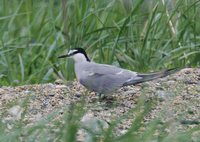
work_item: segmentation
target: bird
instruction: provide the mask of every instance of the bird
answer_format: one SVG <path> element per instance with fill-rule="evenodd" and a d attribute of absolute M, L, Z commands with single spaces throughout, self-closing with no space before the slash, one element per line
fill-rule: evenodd
<path fill-rule="evenodd" d="M 148 73 L 144 74 L 121 68 L 116 66 L 105 64 L 96 63 L 91 61 L 86 52 L 84 49 L 79 47 L 80 48 L 74 48 L 70 50 L 67 54 L 59 56 L 58 58 L 64 58 L 68 57 L 72 58 L 75 62 L 74 69 L 75 67 L 75 74 L 78 81 L 89 90 L 101 94 L 107 95 L 112 93 L 118 89 L 125 86 L 134 85 L 144 82 L 153 80 L 159 78 L 165 77 L 175 72 L 176 70 L 175 68 L 157 72 Z"/>

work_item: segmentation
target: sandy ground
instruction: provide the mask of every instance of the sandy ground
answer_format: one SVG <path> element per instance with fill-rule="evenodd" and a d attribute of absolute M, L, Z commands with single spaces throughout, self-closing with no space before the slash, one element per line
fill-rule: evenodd
<path fill-rule="evenodd" d="M 63 113 L 65 107 L 78 103 L 84 96 L 85 104 L 84 106 L 87 111 L 83 119 L 84 121 L 94 117 L 104 121 L 109 124 L 109 123 L 126 114 L 135 108 L 140 101 L 140 96 L 144 96 L 143 101 L 153 100 L 157 104 L 145 118 L 144 123 L 149 121 L 158 117 L 162 118 L 163 122 L 170 121 L 176 123 L 176 127 L 169 128 L 169 131 L 173 131 L 189 129 L 200 124 L 200 68 L 193 69 L 189 67 L 178 72 L 167 77 L 144 83 L 134 86 L 130 86 L 122 88 L 106 98 L 107 99 L 100 100 L 96 94 L 92 92 L 88 92 L 85 88 L 76 81 L 64 83 L 58 79 L 55 83 L 44 84 L 28 85 L 16 87 L 6 87 L 4 86 L 0 87 L 0 116 L 7 120 L 13 117 L 16 119 L 20 119 L 23 111 L 22 105 L 24 101 L 27 101 L 27 112 L 26 117 L 30 123 L 39 120 L 44 117 L 53 112 Z M 135 114 L 132 111 L 131 114 L 120 123 L 117 130 L 120 133 L 125 133 L 130 126 Z"/>

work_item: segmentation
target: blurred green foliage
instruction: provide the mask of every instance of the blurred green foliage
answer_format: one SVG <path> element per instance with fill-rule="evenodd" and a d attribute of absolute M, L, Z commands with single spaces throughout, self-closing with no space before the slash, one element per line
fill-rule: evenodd
<path fill-rule="evenodd" d="M 106 63 L 111 64 L 132 70 L 142 72 L 158 70 L 164 68 L 192 66 L 193 67 L 199 66 L 200 62 L 200 10 L 199 8 L 200 4 L 199 0 L 158 0 L 154 1 L 142 0 L 76 0 L 14 0 L 0 0 L 0 85 L 16 85 L 36 83 L 52 82 L 59 77 L 67 79 L 73 79 L 74 75 L 73 70 L 73 63 L 69 60 L 58 60 L 57 56 L 66 52 L 69 48 L 80 47 L 85 48 L 92 60 L 101 63 Z"/>

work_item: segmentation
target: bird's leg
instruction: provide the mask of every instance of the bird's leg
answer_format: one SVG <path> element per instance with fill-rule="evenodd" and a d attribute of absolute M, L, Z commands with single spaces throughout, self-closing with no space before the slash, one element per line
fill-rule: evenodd
<path fill-rule="evenodd" d="M 97 93 L 97 94 L 99 98 L 99 100 L 103 100 L 105 97 L 105 95 L 100 93 Z"/>
<path fill-rule="evenodd" d="M 107 100 L 105 101 L 114 100 L 113 96 L 105 95 L 106 94 L 97 93 L 99 100 L 100 101 Z"/>
<path fill-rule="evenodd" d="M 113 97 L 110 97 L 104 94 L 98 93 L 97 93 L 100 103 L 102 101 L 106 101 L 113 100 Z"/>
<path fill-rule="evenodd" d="M 103 104 L 102 108 L 103 107 L 105 109 L 107 109 L 111 107 L 111 105 L 112 107 L 115 102 L 115 97 L 114 99 L 112 95 L 109 95 L 111 96 L 99 93 L 97 93 L 98 97 L 98 102 Z"/>

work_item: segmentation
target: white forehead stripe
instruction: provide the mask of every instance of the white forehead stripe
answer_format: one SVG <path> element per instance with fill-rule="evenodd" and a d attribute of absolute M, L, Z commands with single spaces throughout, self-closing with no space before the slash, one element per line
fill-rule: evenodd
<path fill-rule="evenodd" d="M 72 49 L 74 50 L 71 50 L 66 54 L 70 54 L 76 52 L 78 50 Z"/>

